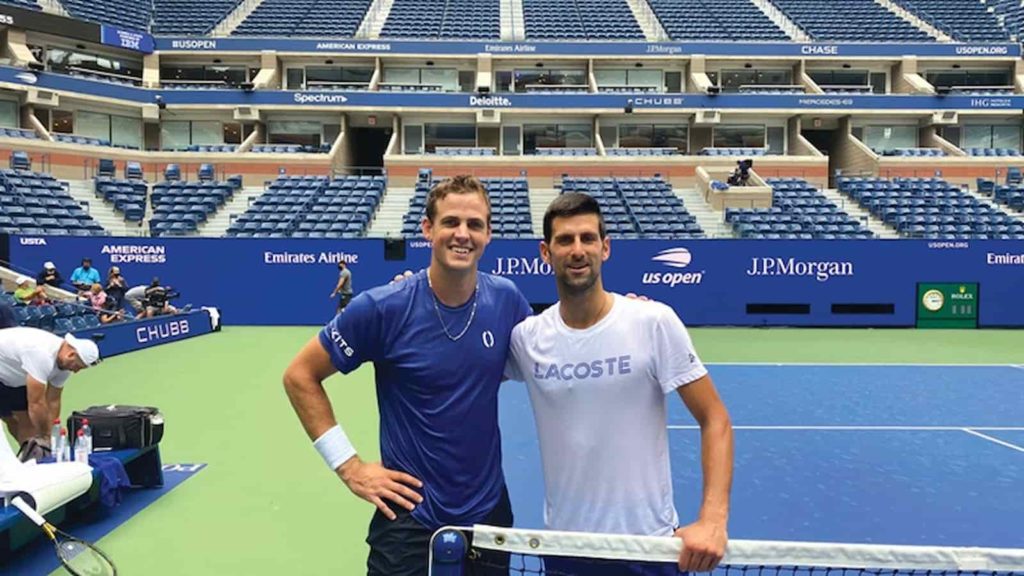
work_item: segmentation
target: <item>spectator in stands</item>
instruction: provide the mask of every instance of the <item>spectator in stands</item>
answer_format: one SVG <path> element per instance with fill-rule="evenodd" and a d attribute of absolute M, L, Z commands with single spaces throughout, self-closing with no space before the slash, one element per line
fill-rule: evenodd
<path fill-rule="evenodd" d="M 80 267 L 74 270 L 70 279 L 71 283 L 81 292 L 86 292 L 90 290 L 92 285 L 101 282 L 99 271 L 92 267 L 91 258 L 84 258 Z"/>
<path fill-rule="evenodd" d="M 56 268 L 53 262 L 48 261 L 44 263 L 43 269 L 37 276 L 37 284 L 41 286 L 44 285 L 48 285 L 53 287 L 60 288 L 63 283 L 63 279 L 60 273 Z"/>
<path fill-rule="evenodd" d="M 105 305 L 108 298 L 107 294 L 103 290 L 103 288 L 98 282 L 91 287 L 87 297 L 93 310 L 97 311 L 102 310 Z"/>
<path fill-rule="evenodd" d="M 124 310 L 120 307 L 116 301 L 108 295 L 106 301 L 98 314 L 99 319 L 102 324 L 106 324 L 123 321 L 125 315 Z"/>
<path fill-rule="evenodd" d="M 160 284 L 159 278 L 153 278 L 150 286 L 146 289 L 143 304 L 144 309 L 136 318 L 150 318 L 162 315 L 176 314 L 177 310 L 169 304 L 170 291 L 170 287 L 165 287 Z"/>
<path fill-rule="evenodd" d="M 38 445 L 48 447 L 50 430 L 53 421 L 60 418 L 62 389 L 70 375 L 95 364 L 101 359 L 97 345 L 91 340 L 77 338 L 70 334 L 62 338 L 44 330 L 27 327 L 17 327 L 0 331 L 0 418 L 24 449 L 29 440 L 34 439 Z"/>
<path fill-rule="evenodd" d="M 143 312 L 143 303 L 145 299 L 145 293 L 149 286 L 147 285 L 138 285 L 126 291 L 124 300 L 131 306 L 135 313 Z"/>
<path fill-rule="evenodd" d="M 108 272 L 108 277 L 105 289 L 108 298 L 115 301 L 117 308 L 122 308 L 127 290 L 126 281 L 117 266 L 112 266 Z"/>
<path fill-rule="evenodd" d="M 41 305 L 47 302 L 44 288 L 41 286 L 31 286 L 32 280 L 25 276 L 19 276 L 16 280 L 17 289 L 14 292 L 14 297 L 19 303 L 29 305 Z"/>
<path fill-rule="evenodd" d="M 338 282 L 330 297 L 333 298 L 340 294 L 340 299 L 338 304 L 337 311 L 340 312 L 346 307 L 351 300 L 353 295 L 352 284 L 352 272 L 348 270 L 345 261 L 338 262 L 339 274 Z"/>
<path fill-rule="evenodd" d="M 752 160 L 741 160 L 737 162 L 737 167 L 728 179 L 728 184 L 731 186 L 749 186 L 750 170 L 753 164 Z"/>

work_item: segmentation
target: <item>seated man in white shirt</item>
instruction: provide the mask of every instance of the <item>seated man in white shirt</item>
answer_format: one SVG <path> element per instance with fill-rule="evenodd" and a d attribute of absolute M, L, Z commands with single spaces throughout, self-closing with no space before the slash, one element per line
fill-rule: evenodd
<path fill-rule="evenodd" d="M 524 320 L 513 331 L 506 377 L 526 382 L 537 422 L 546 490 L 545 519 L 547 528 L 554 530 L 680 537 L 685 541 L 678 568 L 684 571 L 709 571 L 716 567 L 725 553 L 734 441 L 729 416 L 679 317 L 665 304 L 625 298 L 604 290 L 600 268 L 611 252 L 598 202 L 585 194 L 559 195 L 546 212 L 541 255 L 554 269 L 560 301 L 541 314 Z M 701 427 L 704 498 L 697 520 L 681 528 L 673 499 L 666 423 L 668 396 L 674 391 L 678 394 Z M 676 565 L 656 567 L 549 558 L 545 561 L 548 571 L 584 576 L 632 574 L 678 574 Z"/>

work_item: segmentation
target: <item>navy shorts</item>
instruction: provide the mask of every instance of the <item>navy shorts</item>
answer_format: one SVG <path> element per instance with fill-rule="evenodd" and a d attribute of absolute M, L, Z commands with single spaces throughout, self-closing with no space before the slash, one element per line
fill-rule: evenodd
<path fill-rule="evenodd" d="M 378 509 L 374 514 L 366 541 L 371 546 L 367 564 L 367 576 L 425 576 L 428 572 L 429 541 L 434 533 L 414 519 L 409 512 L 392 504 L 391 508 L 398 517 L 395 521 L 388 520 Z M 509 576 L 509 559 L 507 554 L 488 552 L 481 559 L 481 566 L 469 567 L 468 576 Z M 483 523 L 494 526 L 512 526 L 513 518 L 508 492 L 505 488 L 498 503 Z"/>
<path fill-rule="evenodd" d="M 28 406 L 27 395 L 27 388 L 23 386 L 21 387 L 13 388 L 0 383 L 0 417 L 5 417 L 9 416 L 14 412 L 22 412 L 27 411 Z"/>

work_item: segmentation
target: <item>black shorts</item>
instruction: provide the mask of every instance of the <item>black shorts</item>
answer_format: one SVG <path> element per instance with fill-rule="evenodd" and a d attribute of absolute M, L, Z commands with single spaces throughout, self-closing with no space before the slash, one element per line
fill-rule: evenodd
<path fill-rule="evenodd" d="M 8 387 L 0 382 L 0 417 L 10 416 L 14 412 L 22 412 L 27 411 L 28 406 L 27 395 L 27 389 L 25 386 L 19 387 Z"/>
<path fill-rule="evenodd" d="M 391 505 L 398 518 L 391 522 L 378 509 L 373 516 L 366 541 L 370 546 L 367 568 L 367 576 L 423 576 L 428 574 L 429 551 L 430 541 L 434 531 L 425 527 L 413 518 L 409 512 Z M 482 569 L 472 568 L 467 572 L 468 576 L 509 576 L 509 560 L 507 554 L 489 552 L 483 559 L 486 566 Z M 509 527 L 514 523 L 507 488 L 504 488 L 498 503 L 482 524 Z"/>
<path fill-rule="evenodd" d="M 345 308 L 350 302 L 352 298 L 352 294 L 341 294 L 340 297 L 337 309 L 339 312 Z"/>

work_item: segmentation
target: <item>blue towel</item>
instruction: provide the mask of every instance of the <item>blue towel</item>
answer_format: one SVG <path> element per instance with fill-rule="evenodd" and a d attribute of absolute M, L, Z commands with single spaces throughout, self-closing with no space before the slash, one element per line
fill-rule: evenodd
<path fill-rule="evenodd" d="M 117 458 L 99 453 L 89 455 L 89 464 L 99 473 L 100 481 L 100 500 L 103 506 L 110 508 L 119 505 L 122 499 L 122 489 L 131 487 L 129 478 L 123 464 Z"/>

